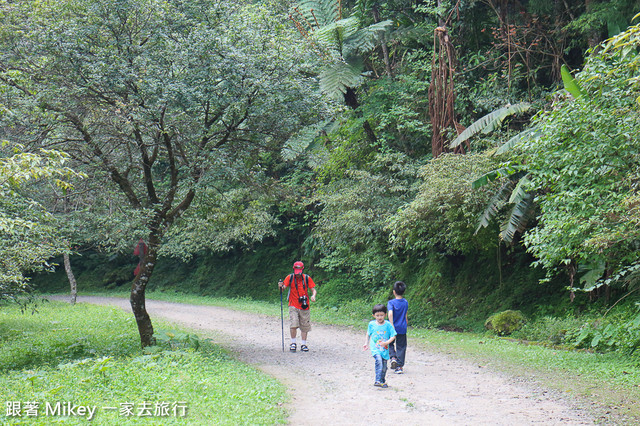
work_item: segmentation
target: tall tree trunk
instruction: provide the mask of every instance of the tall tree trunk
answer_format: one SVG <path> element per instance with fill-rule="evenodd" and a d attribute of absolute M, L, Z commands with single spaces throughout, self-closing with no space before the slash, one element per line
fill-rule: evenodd
<path fill-rule="evenodd" d="M 77 300 L 77 283 L 73 272 L 71 266 L 70 261 L 70 257 L 68 253 L 64 253 L 63 256 L 65 270 L 70 284 L 70 303 L 75 304 Z"/>
<path fill-rule="evenodd" d="M 438 26 L 434 32 L 434 43 L 432 63 L 432 72 L 428 95 L 429 95 L 429 112 L 432 129 L 432 155 L 435 159 L 443 153 L 450 151 L 447 141 L 446 133 L 448 129 L 457 131 L 459 126 L 456 120 L 454 107 L 456 94 L 454 81 L 456 62 L 456 53 L 445 26 Z M 458 153 L 464 153 L 464 145 L 459 145 L 453 152 Z"/>
<path fill-rule="evenodd" d="M 352 109 L 355 110 L 359 107 L 359 103 L 355 89 L 348 87 L 344 95 L 345 104 Z M 377 142 L 377 138 L 368 120 L 365 117 L 363 124 L 363 128 L 367 137 L 368 141 L 373 145 Z"/>
<path fill-rule="evenodd" d="M 588 47 L 592 48 L 598 45 L 602 40 L 600 33 L 599 28 L 595 28 L 590 30 L 587 36 Z M 587 14 L 593 11 L 593 0 L 585 0 L 585 10 Z"/>
<path fill-rule="evenodd" d="M 141 341 L 141 346 L 144 347 L 155 345 L 156 341 L 154 335 L 154 329 L 150 317 L 146 311 L 145 298 L 146 287 L 155 267 L 157 259 L 157 241 L 149 240 L 148 251 L 145 257 L 140 271 L 133 281 L 130 297 L 130 302 L 136 321 Z"/>
<path fill-rule="evenodd" d="M 385 38 L 385 33 L 383 33 L 381 43 L 381 48 L 383 55 L 383 59 L 385 67 L 385 71 L 388 77 L 391 79 L 393 78 L 391 66 L 389 57 L 388 48 L 386 44 Z M 380 22 L 379 12 L 377 6 L 373 5 L 372 11 L 374 18 L 374 22 L 376 23 Z"/>

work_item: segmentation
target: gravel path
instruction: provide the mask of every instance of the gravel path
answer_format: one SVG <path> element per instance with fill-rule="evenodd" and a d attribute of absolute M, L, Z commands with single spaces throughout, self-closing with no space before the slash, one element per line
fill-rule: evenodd
<path fill-rule="evenodd" d="M 556 397 L 551 393 L 523 381 L 495 373 L 468 362 L 448 358 L 444 355 L 424 351 L 412 346 L 410 333 L 405 373 L 401 375 L 387 373 L 388 390 L 373 387 L 374 375 L 373 360 L 368 351 L 362 351 L 365 329 L 360 333 L 347 328 L 314 324 L 308 340 L 310 353 L 282 351 L 280 318 L 251 314 L 218 307 L 191 305 L 148 300 L 147 309 L 152 319 L 161 318 L 198 330 L 200 335 L 210 337 L 217 343 L 229 349 L 242 361 L 253 365 L 284 383 L 290 391 L 290 425 L 366 425 L 391 422 L 404 425 L 581 425 L 594 424 L 594 419 L 587 413 Z M 78 302 L 116 305 L 130 312 L 129 300 L 98 297 L 79 297 Z M 288 331 L 285 317 L 285 344 L 288 348 Z"/>

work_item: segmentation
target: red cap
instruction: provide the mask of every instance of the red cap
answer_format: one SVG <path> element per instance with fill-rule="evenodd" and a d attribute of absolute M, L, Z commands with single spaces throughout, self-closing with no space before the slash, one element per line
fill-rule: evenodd
<path fill-rule="evenodd" d="M 296 261 L 293 265 L 294 273 L 297 274 L 302 273 L 304 266 L 303 262 L 299 261 Z"/>

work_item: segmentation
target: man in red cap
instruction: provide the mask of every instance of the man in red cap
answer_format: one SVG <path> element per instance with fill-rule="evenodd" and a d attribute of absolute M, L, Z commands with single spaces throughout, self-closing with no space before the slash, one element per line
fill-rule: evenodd
<path fill-rule="evenodd" d="M 310 317 L 309 304 L 316 301 L 316 290 L 314 281 L 308 275 L 303 274 L 304 264 L 300 261 L 296 261 L 293 265 L 294 273 L 287 276 L 284 280 L 279 280 L 279 285 L 280 289 L 289 288 L 288 300 L 290 321 L 290 332 L 291 338 L 290 351 L 295 352 L 297 348 L 296 333 L 297 335 L 297 328 L 300 328 L 301 334 L 300 350 L 304 352 L 308 352 L 307 339 L 307 335 L 311 328 Z M 312 293 L 309 297 L 309 289 Z"/>

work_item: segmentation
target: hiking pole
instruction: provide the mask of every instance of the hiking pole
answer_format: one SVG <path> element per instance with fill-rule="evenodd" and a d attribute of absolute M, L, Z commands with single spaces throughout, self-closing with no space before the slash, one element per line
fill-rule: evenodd
<path fill-rule="evenodd" d="M 282 289 L 280 286 L 281 305 L 281 320 L 282 340 L 282 349 L 283 353 L 285 351 L 284 336 L 284 331 L 283 312 L 283 294 Z"/>

